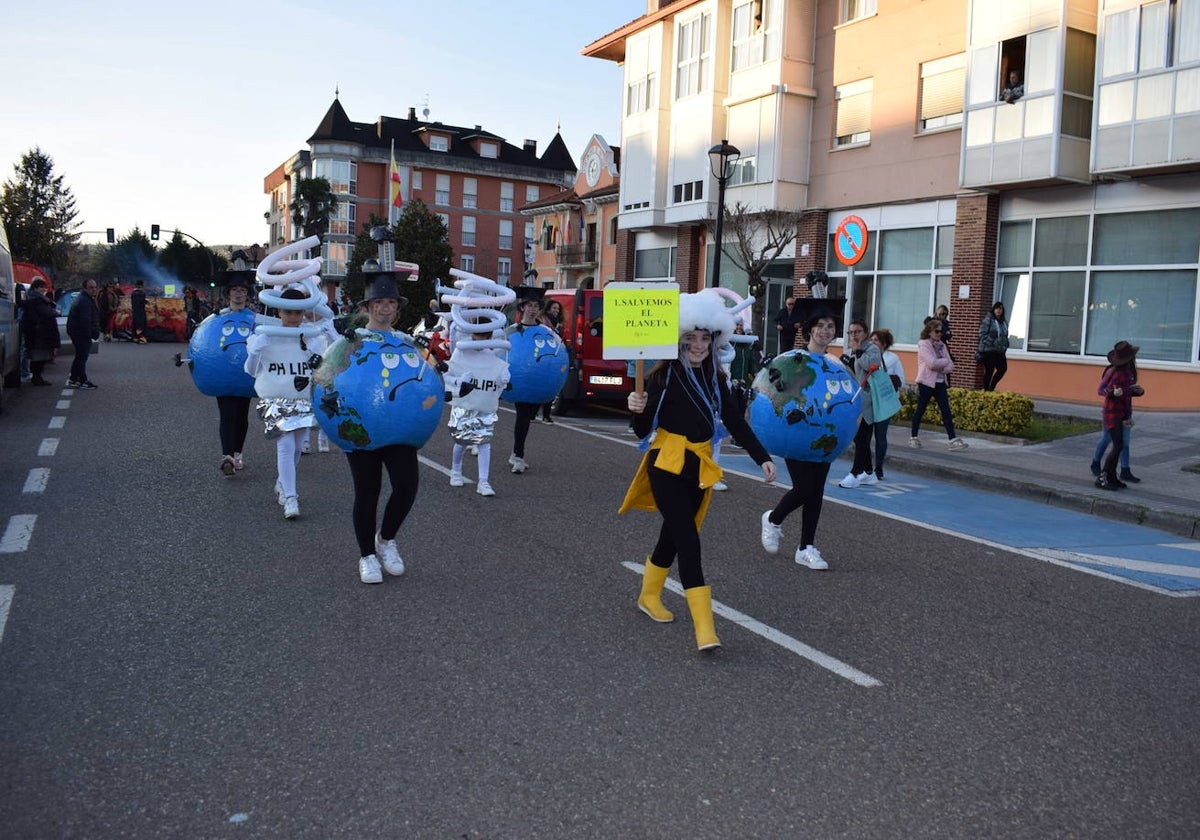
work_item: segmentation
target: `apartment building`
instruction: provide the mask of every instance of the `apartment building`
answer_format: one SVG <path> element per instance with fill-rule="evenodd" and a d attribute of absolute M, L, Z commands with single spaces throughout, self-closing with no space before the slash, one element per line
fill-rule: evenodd
<path fill-rule="evenodd" d="M 390 192 L 393 155 L 400 184 L 400 202 L 420 199 L 446 223 L 457 267 L 515 285 L 530 266 L 527 245 L 533 238 L 533 221 L 518 213 L 518 208 L 571 185 L 577 169 L 559 133 L 538 156 L 536 141 L 526 139 L 519 148 L 478 125 L 466 128 L 418 117 L 413 107 L 404 118 L 381 116 L 373 123 L 352 122 L 336 97 L 306 145 L 264 178 L 264 191 L 271 197 L 267 218 L 272 249 L 301 235 L 292 224 L 289 206 L 299 180 L 325 176 L 339 198 L 339 205 L 322 244 L 323 278 L 335 285 L 343 277 L 356 237 L 373 213 L 380 218 L 396 220 Z"/>
<path fill-rule="evenodd" d="M 575 181 L 570 188 L 548 195 L 521 208 L 521 214 L 532 221 L 531 263 L 536 274 L 529 277 L 531 283 L 548 288 L 599 288 L 616 279 L 616 247 L 619 188 L 620 149 L 612 147 L 599 135 L 593 135 L 582 153 Z"/>
<path fill-rule="evenodd" d="M 851 315 L 893 330 L 910 369 L 920 323 L 940 303 L 950 307 L 958 382 L 979 375 L 972 360 L 978 323 L 995 299 L 1004 301 L 1010 317 L 1009 373 L 999 387 L 1043 398 L 1090 402 L 1112 343 L 1124 338 L 1140 346 L 1141 408 L 1200 408 L 1200 153 L 1200 0 L 649 0 L 645 14 L 585 46 L 582 54 L 624 65 L 616 280 L 645 278 L 643 253 L 669 252 L 672 277 L 686 289 L 702 288 L 711 272 L 717 185 L 706 150 L 726 139 L 741 152 L 728 173 L 726 204 L 801 211 L 796 244 L 772 267 L 766 318 L 786 293 L 809 294 L 802 279 L 808 270 L 826 269 Z M 851 271 L 837 259 L 832 237 L 848 215 L 863 219 L 869 232 L 867 251 Z M 745 290 L 745 279 L 725 257 L 721 284 Z"/>

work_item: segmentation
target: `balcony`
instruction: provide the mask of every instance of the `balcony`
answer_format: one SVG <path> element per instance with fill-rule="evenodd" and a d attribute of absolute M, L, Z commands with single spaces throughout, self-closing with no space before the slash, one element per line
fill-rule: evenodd
<path fill-rule="evenodd" d="M 581 267 L 594 266 L 596 262 L 596 247 L 592 244 L 575 244 L 571 245 L 556 246 L 555 251 L 557 264 L 561 267 Z"/>

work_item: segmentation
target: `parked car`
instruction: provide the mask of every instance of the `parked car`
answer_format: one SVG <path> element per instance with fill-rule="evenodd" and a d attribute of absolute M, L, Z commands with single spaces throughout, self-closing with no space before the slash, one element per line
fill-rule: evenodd
<path fill-rule="evenodd" d="M 634 380 L 627 375 L 627 363 L 622 360 L 603 360 L 603 291 L 594 289 L 552 289 L 547 291 L 545 300 L 558 300 L 563 308 L 562 330 L 564 342 L 570 354 L 570 364 L 566 383 L 551 407 L 555 414 L 565 415 L 574 405 L 591 402 L 624 405 L 627 397 L 634 390 Z"/>
<path fill-rule="evenodd" d="M 20 358 L 19 325 L 17 318 L 17 287 L 15 281 L 14 269 L 4 225 L 0 222 L 0 409 L 3 403 L 3 389 L 19 387 L 20 381 L 19 362 Z"/>
<path fill-rule="evenodd" d="M 57 319 L 60 340 L 63 348 L 70 348 L 72 344 L 67 332 L 67 317 L 71 307 L 81 292 L 77 290 L 63 293 L 58 299 L 55 304 L 59 312 Z"/>

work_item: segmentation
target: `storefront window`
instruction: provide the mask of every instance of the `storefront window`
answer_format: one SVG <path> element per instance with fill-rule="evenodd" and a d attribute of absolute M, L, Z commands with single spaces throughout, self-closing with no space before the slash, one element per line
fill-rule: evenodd
<path fill-rule="evenodd" d="M 1192 314 L 1195 310 L 1196 274 L 1194 270 L 1169 271 L 1098 271 L 1093 274 L 1088 309 L 1087 355 L 1104 356 L 1118 340 L 1128 340 L 1142 348 L 1140 357 L 1170 361 L 1188 361 L 1191 353 L 1193 330 Z"/>

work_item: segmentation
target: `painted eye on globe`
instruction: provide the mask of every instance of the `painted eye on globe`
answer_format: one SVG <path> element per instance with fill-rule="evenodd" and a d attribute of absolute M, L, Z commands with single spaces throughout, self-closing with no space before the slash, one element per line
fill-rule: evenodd
<path fill-rule="evenodd" d="M 543 338 L 536 338 L 534 342 L 535 346 L 539 349 L 546 347 L 547 341 Z"/>
<path fill-rule="evenodd" d="M 221 331 L 223 336 L 231 336 L 235 328 L 235 325 L 231 323 L 227 323 L 222 325 Z"/>
<path fill-rule="evenodd" d="M 403 361 L 410 367 L 414 369 L 418 367 L 421 361 L 419 354 L 414 351 L 407 351 L 402 354 Z"/>
<path fill-rule="evenodd" d="M 251 332 L 251 326 L 243 324 L 238 326 L 237 330 L 239 335 L 244 338 L 248 337 Z"/>
<path fill-rule="evenodd" d="M 393 352 L 382 352 L 380 355 L 381 362 L 384 368 L 390 370 L 394 369 L 400 364 L 400 354 Z"/>

